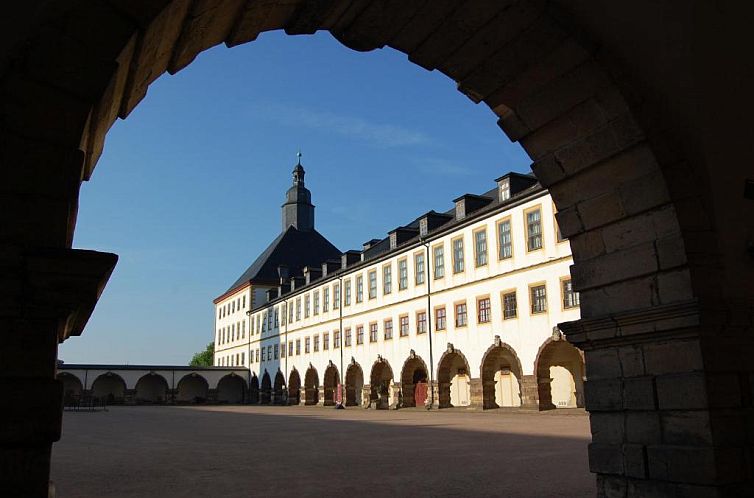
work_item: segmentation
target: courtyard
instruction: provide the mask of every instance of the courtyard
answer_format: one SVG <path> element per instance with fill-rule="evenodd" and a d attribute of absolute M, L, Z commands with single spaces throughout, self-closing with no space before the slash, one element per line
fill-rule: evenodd
<path fill-rule="evenodd" d="M 182 407 L 170 406 L 113 406 L 106 412 L 64 412 L 62 438 L 53 448 L 51 477 L 59 497 L 109 497 L 324 496 L 432 496 L 577 497 L 595 495 L 594 478 L 588 469 L 587 446 L 590 439 L 588 415 L 582 410 L 555 410 L 550 412 L 441 410 L 428 412 L 422 409 L 383 411 L 357 409 L 337 410 L 319 407 L 233 406 Z"/>

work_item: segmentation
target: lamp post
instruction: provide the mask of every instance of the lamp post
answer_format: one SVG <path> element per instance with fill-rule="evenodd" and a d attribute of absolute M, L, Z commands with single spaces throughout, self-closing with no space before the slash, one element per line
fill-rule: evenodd
<path fill-rule="evenodd" d="M 340 402 L 336 404 L 336 408 L 345 409 L 345 396 L 343 391 L 344 387 L 343 354 L 343 307 L 342 276 L 338 276 L 338 298 L 339 320 L 339 340 L 340 358 L 339 381 L 339 396 Z"/>
<path fill-rule="evenodd" d="M 429 241 L 425 238 L 420 238 L 420 241 L 425 248 L 426 268 L 427 296 L 427 331 L 428 329 L 430 372 L 430 403 L 427 407 L 427 410 L 430 410 L 434 404 L 435 400 L 434 377 L 433 373 L 434 371 L 433 350 L 432 341 L 432 320 L 431 297 L 431 276 L 430 253 L 430 248 Z"/>
<path fill-rule="evenodd" d="M 250 388 L 251 390 L 251 351 L 250 347 L 251 339 L 251 320 L 252 310 L 251 299 L 249 299 L 249 309 L 245 312 L 248 318 L 247 335 L 247 357 L 248 367 L 247 382 L 248 390 L 247 403 L 251 404 Z"/>

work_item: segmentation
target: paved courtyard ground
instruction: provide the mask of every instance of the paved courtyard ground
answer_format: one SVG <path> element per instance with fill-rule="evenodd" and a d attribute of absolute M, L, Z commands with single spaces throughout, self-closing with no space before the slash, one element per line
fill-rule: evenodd
<path fill-rule="evenodd" d="M 594 477 L 588 472 L 587 447 L 589 440 L 588 418 L 583 411 L 547 412 L 480 412 L 453 410 L 427 412 L 423 410 L 380 411 L 350 408 L 226 406 L 222 407 L 113 407 L 107 412 L 64 414 L 63 437 L 53 448 L 52 475 L 59 497 L 195 497 L 404 496 L 586 497 L 595 495 Z"/>

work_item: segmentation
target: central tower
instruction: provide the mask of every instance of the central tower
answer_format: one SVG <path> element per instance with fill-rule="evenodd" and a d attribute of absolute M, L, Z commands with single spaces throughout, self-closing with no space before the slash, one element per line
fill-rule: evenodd
<path fill-rule="evenodd" d="M 299 152 L 297 165 L 293 168 L 293 185 L 288 190 L 286 194 L 286 201 L 282 206 L 282 231 L 285 232 L 291 225 L 300 231 L 312 231 L 314 228 L 314 206 L 311 202 L 311 193 L 305 186 L 304 178 L 305 172 L 301 164 L 301 155 Z"/>

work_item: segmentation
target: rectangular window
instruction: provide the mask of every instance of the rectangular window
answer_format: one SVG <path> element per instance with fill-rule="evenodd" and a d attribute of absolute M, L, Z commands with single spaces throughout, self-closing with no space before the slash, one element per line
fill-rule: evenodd
<path fill-rule="evenodd" d="M 339 282 L 338 284 L 333 285 L 333 292 L 334 296 L 333 301 L 333 309 L 339 309 L 340 305 L 341 297 L 341 291 Z"/>
<path fill-rule="evenodd" d="M 435 308 L 435 330 L 446 330 L 446 311 L 445 307 Z"/>
<path fill-rule="evenodd" d="M 561 281 L 563 301 L 563 308 L 566 309 L 577 307 L 580 305 L 579 299 L 579 294 L 573 290 L 572 282 L 571 279 L 566 279 Z"/>
<path fill-rule="evenodd" d="M 289 323 L 293 323 L 294 319 L 293 316 L 294 318 L 293 312 L 294 314 L 294 307 L 292 304 L 288 304 L 288 321 Z"/>
<path fill-rule="evenodd" d="M 267 312 L 265 312 L 262 321 L 262 330 L 263 334 L 266 330 L 267 326 Z"/>
<path fill-rule="evenodd" d="M 463 327 L 467 325 L 467 307 L 466 303 L 459 303 L 455 305 L 455 327 Z"/>
<path fill-rule="evenodd" d="M 240 363 L 242 366 L 245 365 L 245 352 L 241 352 L 241 358 Z"/>
<path fill-rule="evenodd" d="M 296 299 L 296 319 L 298 322 L 301 318 L 301 299 L 300 297 Z"/>
<path fill-rule="evenodd" d="M 404 337 L 409 335 L 409 319 L 408 315 L 404 315 L 399 318 L 399 332 L 401 337 Z"/>
<path fill-rule="evenodd" d="M 369 281 L 369 299 L 374 299 L 377 295 L 377 281 L 376 270 L 371 270 L 368 275 Z"/>
<path fill-rule="evenodd" d="M 512 244 L 511 223 L 510 218 L 499 222 L 497 226 L 498 228 L 498 260 L 512 258 Z"/>
<path fill-rule="evenodd" d="M 388 340 L 392 339 L 393 335 L 393 324 L 392 319 L 389 319 L 385 320 L 383 325 L 384 329 L 384 340 Z"/>
<path fill-rule="evenodd" d="M 477 317 L 478 323 L 489 323 L 491 318 L 491 302 L 489 297 L 485 297 L 477 300 Z"/>
<path fill-rule="evenodd" d="M 315 291 L 313 295 L 313 313 L 315 316 L 319 314 L 320 295 L 319 291 Z"/>
<path fill-rule="evenodd" d="M 546 289 L 546 285 L 538 285 L 530 287 L 531 313 L 533 314 L 542 313 L 547 311 Z"/>
<path fill-rule="evenodd" d="M 453 273 L 459 273 L 464 271 L 464 255 L 463 238 L 458 238 L 452 241 L 453 251 Z"/>
<path fill-rule="evenodd" d="M 407 288 L 408 276 L 407 261 L 404 257 L 404 259 L 398 261 L 399 273 L 399 290 L 404 290 Z"/>
<path fill-rule="evenodd" d="M 415 281 L 417 285 L 423 284 L 425 279 L 425 259 L 424 254 L 425 253 L 421 252 L 414 255 L 415 275 Z"/>
<path fill-rule="evenodd" d="M 273 327 L 273 310 L 269 310 L 267 315 L 268 323 L 268 330 L 272 331 Z"/>
<path fill-rule="evenodd" d="M 300 355 L 301 353 L 301 341 L 302 340 L 298 339 L 296 341 L 296 355 Z"/>
<path fill-rule="evenodd" d="M 285 303 L 282 303 L 280 308 L 281 312 L 281 322 L 284 327 L 287 323 L 287 311 L 288 305 L 287 307 L 287 302 L 283 302 Z"/>
<path fill-rule="evenodd" d="M 280 354 L 281 358 L 285 358 L 286 356 L 287 347 L 285 342 L 283 342 L 280 349 Z"/>
<path fill-rule="evenodd" d="M 356 277 L 356 302 L 359 303 L 363 301 L 363 277 L 364 276 L 360 275 Z"/>
<path fill-rule="evenodd" d="M 292 340 L 288 345 L 288 356 L 293 356 L 294 352 L 294 343 Z"/>
<path fill-rule="evenodd" d="M 274 358 L 276 361 L 279 357 L 279 346 L 280 345 L 276 344 L 274 346 Z"/>
<path fill-rule="evenodd" d="M 383 267 L 383 294 L 387 295 L 391 293 L 392 289 L 392 265 L 387 265 Z"/>
<path fill-rule="evenodd" d="M 330 291 L 329 287 L 326 287 L 322 290 L 323 294 L 323 313 L 325 313 L 329 311 L 329 305 Z"/>
<path fill-rule="evenodd" d="M 417 312 L 416 318 L 417 334 L 422 334 L 427 332 L 427 315 L 425 311 Z"/>
<path fill-rule="evenodd" d="M 475 253 L 475 261 L 476 267 L 479 267 L 487 265 L 488 258 L 487 247 L 487 234 L 486 230 L 480 230 L 475 232 L 474 231 Z"/>
<path fill-rule="evenodd" d="M 245 295 L 243 296 L 242 297 L 242 306 L 244 310 L 246 307 L 246 295 Z"/>
<path fill-rule="evenodd" d="M 274 327 L 277 328 L 279 327 L 279 308 L 276 308 L 274 311 Z"/>
<path fill-rule="evenodd" d="M 273 357 L 272 356 L 272 345 L 270 345 L 267 347 L 267 351 L 268 361 L 272 361 Z"/>
<path fill-rule="evenodd" d="M 310 294 L 306 294 L 304 298 L 304 318 L 308 318 L 310 315 L 310 303 L 311 299 Z"/>
<path fill-rule="evenodd" d="M 527 250 L 530 251 L 541 249 L 543 245 L 542 241 L 541 210 L 536 208 L 526 212 L 527 242 Z"/>
<path fill-rule="evenodd" d="M 378 338 L 378 325 L 375 321 L 375 323 L 371 323 L 369 326 L 369 332 L 370 342 L 372 343 L 377 342 Z"/>
<path fill-rule="evenodd" d="M 434 279 L 438 279 L 444 277 L 444 249 L 442 245 L 433 248 L 434 270 Z"/>
<path fill-rule="evenodd" d="M 261 348 L 261 361 L 264 362 L 265 360 L 265 347 Z"/>
<path fill-rule="evenodd" d="M 329 350 L 329 332 L 324 332 L 322 338 L 323 336 L 323 350 Z"/>
<path fill-rule="evenodd" d="M 258 364 L 260 361 L 260 349 L 256 349 L 255 355 L 255 359 Z"/>
<path fill-rule="evenodd" d="M 341 339 L 339 330 L 335 330 L 333 333 L 333 348 L 336 349 L 340 348 Z"/>
<path fill-rule="evenodd" d="M 314 352 L 318 352 L 319 350 L 319 335 L 314 335 L 313 340 L 313 350 Z"/>
<path fill-rule="evenodd" d="M 346 328 L 344 332 L 344 335 L 345 347 L 350 347 L 352 344 L 351 330 L 350 328 Z"/>
<path fill-rule="evenodd" d="M 504 293 L 502 298 L 503 310 L 503 319 L 512 319 L 517 317 L 517 302 L 516 291 L 511 291 L 513 292 Z"/>
<path fill-rule="evenodd" d="M 306 355 L 307 354 L 310 353 L 311 347 L 311 338 L 307 336 L 306 338 L 305 336 L 305 347 L 304 351 Z"/>
<path fill-rule="evenodd" d="M 356 337 L 357 345 L 363 344 L 364 340 L 364 327 L 362 326 L 357 326 L 356 329 Z"/>
<path fill-rule="evenodd" d="M 351 280 L 349 279 L 344 281 L 344 306 L 349 306 L 351 303 Z"/>

